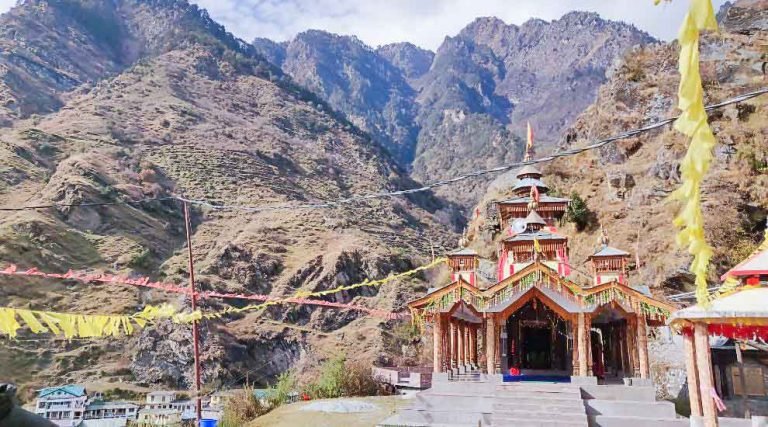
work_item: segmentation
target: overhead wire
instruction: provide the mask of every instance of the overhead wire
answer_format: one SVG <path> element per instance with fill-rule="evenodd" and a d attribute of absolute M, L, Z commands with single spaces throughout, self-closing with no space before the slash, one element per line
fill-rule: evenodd
<path fill-rule="evenodd" d="M 502 173 L 522 166 L 539 164 L 597 149 L 618 141 L 630 138 L 672 124 L 680 116 L 676 116 L 665 119 L 606 138 L 581 147 L 568 149 L 541 158 L 525 161 L 516 162 L 492 168 L 479 170 L 463 174 L 450 178 L 433 182 L 415 188 L 391 191 L 384 191 L 341 198 L 335 200 L 304 204 L 284 203 L 267 206 L 257 206 L 226 204 L 218 204 L 207 200 L 195 199 L 177 195 L 158 198 L 105 202 L 63 204 L 59 203 L 19 207 L 0 207 L 0 211 L 20 211 L 24 210 L 63 207 L 94 206 L 140 203 L 147 201 L 158 201 L 174 199 L 191 204 L 215 210 L 233 210 L 253 213 L 260 212 L 282 210 L 335 208 L 339 206 L 353 203 L 408 195 L 423 192 L 469 179 L 485 175 Z M 768 86 L 736 96 L 723 101 L 706 106 L 704 110 L 709 111 L 730 105 L 743 102 L 768 93 Z"/>

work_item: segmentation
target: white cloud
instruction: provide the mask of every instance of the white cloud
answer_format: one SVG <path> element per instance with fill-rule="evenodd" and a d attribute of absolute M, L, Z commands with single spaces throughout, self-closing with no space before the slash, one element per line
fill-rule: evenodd
<path fill-rule="evenodd" d="M 278 41 L 286 40 L 307 29 L 320 29 L 339 34 L 355 35 L 368 44 L 373 46 L 400 41 L 409 41 L 426 48 L 435 50 L 446 35 L 454 35 L 475 18 L 482 16 L 496 16 L 511 24 L 520 24 L 533 17 L 549 20 L 556 19 L 571 10 L 595 11 L 605 18 L 629 22 L 657 37 L 666 40 L 673 40 L 688 6 L 688 0 L 673 0 L 654 7 L 653 0 L 191 0 L 209 10 L 212 17 L 220 22 L 236 35 L 246 40 L 251 40 L 256 37 L 265 37 Z M 715 7 L 719 8 L 726 0 L 714 0 Z"/>

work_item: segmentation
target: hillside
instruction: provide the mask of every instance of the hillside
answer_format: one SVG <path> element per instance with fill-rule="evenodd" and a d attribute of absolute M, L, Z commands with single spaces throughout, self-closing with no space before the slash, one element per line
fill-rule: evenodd
<path fill-rule="evenodd" d="M 0 260 L 59 273 L 71 269 L 106 270 L 185 284 L 188 273 L 181 205 L 173 200 L 138 201 L 175 194 L 227 204 L 262 205 L 289 202 L 301 203 L 416 185 L 370 138 L 265 61 L 246 44 L 231 37 L 186 1 L 114 2 L 116 23 L 132 32 L 117 38 L 116 43 L 136 42 L 136 61 L 111 68 L 109 73 L 83 77 L 69 93 L 52 86 L 49 91 L 62 105 L 47 114 L 14 121 L 13 127 L 0 130 L 0 206 L 128 200 L 129 204 L 88 207 L 64 207 L 18 212 L 0 217 Z M 326 289 L 407 270 L 428 260 L 431 242 L 438 249 L 454 246 L 455 234 L 443 223 L 451 216 L 444 203 L 428 194 L 325 210 L 285 210 L 254 213 L 193 208 L 193 246 L 198 280 L 202 289 L 283 296 L 302 290 Z M 353 312 L 294 305 L 203 324 L 204 382 L 209 386 L 246 378 L 265 383 L 287 367 L 308 368 L 319 360 L 341 352 L 362 360 L 399 356 L 399 340 L 383 335 L 382 320 Z M 29 335 L 0 349 L 3 379 L 35 385 L 65 382 L 158 384 L 185 387 L 192 369 L 188 328 L 161 323 L 123 340 L 28 341 Z M 2 278 L 0 305 L 90 313 L 131 313 L 148 304 L 167 300 L 181 308 L 189 302 L 157 291 L 112 285 Z M 407 299 L 425 287 L 423 275 L 383 287 L 336 294 L 329 299 L 397 311 Z M 38 7 L 53 15 L 74 2 L 24 2 L 10 16 L 34 14 Z M 319 331 L 312 334 L 264 322 L 260 319 L 283 320 Z M 39 27 L 33 37 L 54 40 L 57 28 Z M 31 86 L 47 87 L 47 78 L 27 74 Z M 206 310 L 226 307 L 222 301 L 204 300 Z M 75 56 L 63 44 L 55 49 L 57 57 Z M 94 44 L 93 60 L 109 56 Z M 163 30 L 175 40 L 161 44 Z M 40 59 L 42 65 L 52 69 L 57 62 Z M 152 23 L 152 28 L 136 28 L 138 22 Z M 5 43 L 28 44 L 19 38 Z"/>
<path fill-rule="evenodd" d="M 446 39 L 435 53 L 402 42 L 371 49 L 353 36 L 342 36 L 320 31 L 308 31 L 283 44 L 259 38 L 252 43 L 262 55 L 279 65 L 300 84 L 311 89 L 390 151 L 395 159 L 418 180 L 428 182 L 454 176 L 458 173 L 519 161 L 526 120 L 530 120 L 535 126 L 542 152 L 552 149 L 560 132 L 585 108 L 593 102 L 597 89 L 605 80 L 605 70 L 632 46 L 653 43 L 652 37 L 630 25 L 604 20 L 594 13 L 572 12 L 555 21 L 531 20 L 520 26 L 508 25 L 496 18 L 478 18 L 457 35 Z M 438 194 L 461 205 L 466 212 L 478 199 L 490 181 L 480 179 L 437 190 Z M 552 103 L 553 99 L 565 99 L 569 102 Z"/>
<path fill-rule="evenodd" d="M 560 195 L 577 194 L 585 200 L 592 215 L 588 228 L 579 234 L 569 223 L 571 262 L 577 268 L 582 268 L 586 258 L 595 248 L 600 224 L 605 228 L 612 245 L 639 254 L 640 265 L 630 279 L 636 284 L 646 284 L 668 293 L 692 290 L 692 277 L 688 272 L 689 256 L 675 244 L 675 230 L 672 220 L 679 206 L 666 198 L 680 183 L 679 164 L 690 142 L 670 126 L 587 153 L 542 165 L 549 185 Z M 743 259 L 758 243 L 765 228 L 768 211 L 768 174 L 766 137 L 768 133 L 768 98 L 763 96 L 741 104 L 729 106 L 711 113 L 710 122 L 720 144 L 715 151 L 716 158 L 703 186 L 706 240 L 716 249 L 710 277 L 715 284 L 720 274 Z M 677 114 L 677 45 L 670 43 L 635 49 L 610 72 L 610 80 L 600 88 L 596 102 L 577 118 L 561 139 L 561 147 L 578 146 Z M 721 14 L 721 35 L 707 35 L 702 43 L 702 69 L 706 103 L 714 103 L 766 85 L 766 78 L 761 69 L 763 48 L 768 41 L 768 27 L 765 23 L 765 2 L 738 1 Z M 507 174 L 492 185 L 481 206 L 484 212 L 491 201 L 505 196 L 513 178 Z M 471 225 L 477 244 L 492 237 L 483 225 L 488 221 L 481 217 Z"/>

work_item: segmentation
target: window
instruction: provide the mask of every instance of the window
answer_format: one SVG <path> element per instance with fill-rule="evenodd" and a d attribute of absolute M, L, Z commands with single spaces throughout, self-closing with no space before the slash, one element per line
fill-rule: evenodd
<path fill-rule="evenodd" d="M 752 396 L 766 396 L 766 390 L 762 367 L 756 366 L 758 367 L 752 367 L 744 367 L 744 370 L 747 395 Z M 731 366 L 732 380 L 734 395 L 739 396 L 743 395 L 740 373 L 737 366 Z"/>

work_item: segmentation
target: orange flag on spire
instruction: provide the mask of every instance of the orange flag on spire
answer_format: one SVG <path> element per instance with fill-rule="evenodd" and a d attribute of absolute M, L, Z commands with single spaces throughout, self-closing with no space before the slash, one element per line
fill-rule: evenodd
<path fill-rule="evenodd" d="M 533 140 L 534 136 L 532 128 L 529 121 L 528 123 L 527 121 L 527 144 L 526 148 L 530 150 L 533 146 Z"/>

